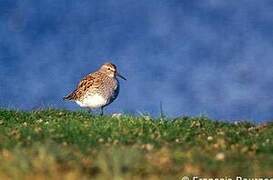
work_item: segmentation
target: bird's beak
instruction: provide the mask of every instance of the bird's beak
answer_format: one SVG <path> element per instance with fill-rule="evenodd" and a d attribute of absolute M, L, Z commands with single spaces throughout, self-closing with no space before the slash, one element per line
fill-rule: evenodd
<path fill-rule="evenodd" d="M 116 75 L 124 80 L 128 80 L 126 78 L 121 75 L 117 72 L 117 74 Z"/>

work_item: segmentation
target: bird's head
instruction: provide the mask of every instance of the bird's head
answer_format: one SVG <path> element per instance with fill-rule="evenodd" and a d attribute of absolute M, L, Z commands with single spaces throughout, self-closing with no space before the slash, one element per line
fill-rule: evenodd
<path fill-rule="evenodd" d="M 127 80 L 127 79 L 118 73 L 116 65 L 115 65 L 111 63 L 106 63 L 102 65 L 100 69 L 100 71 L 101 71 L 106 74 L 110 77 L 114 78 L 112 77 L 115 77 L 116 79 L 117 76 L 125 80 Z"/>

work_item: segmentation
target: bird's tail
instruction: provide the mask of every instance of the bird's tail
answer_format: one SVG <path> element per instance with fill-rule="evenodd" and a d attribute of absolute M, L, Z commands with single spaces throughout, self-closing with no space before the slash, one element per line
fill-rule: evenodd
<path fill-rule="evenodd" d="M 74 100 L 76 96 L 75 92 L 73 92 L 63 97 L 63 100 Z"/>

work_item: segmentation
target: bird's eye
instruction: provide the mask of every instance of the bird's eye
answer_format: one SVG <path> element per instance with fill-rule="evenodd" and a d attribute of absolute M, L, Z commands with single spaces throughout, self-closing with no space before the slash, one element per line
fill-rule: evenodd
<path fill-rule="evenodd" d="M 110 68 L 107 69 L 110 70 Z"/>

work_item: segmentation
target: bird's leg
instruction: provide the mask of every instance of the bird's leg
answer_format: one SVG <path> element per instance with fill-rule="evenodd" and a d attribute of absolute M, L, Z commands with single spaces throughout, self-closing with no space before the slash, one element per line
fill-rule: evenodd
<path fill-rule="evenodd" d="M 88 111 L 91 115 L 92 113 L 92 112 L 91 108 L 87 108 Z"/>
<path fill-rule="evenodd" d="M 101 111 L 100 115 L 103 116 L 103 107 L 101 107 Z"/>

